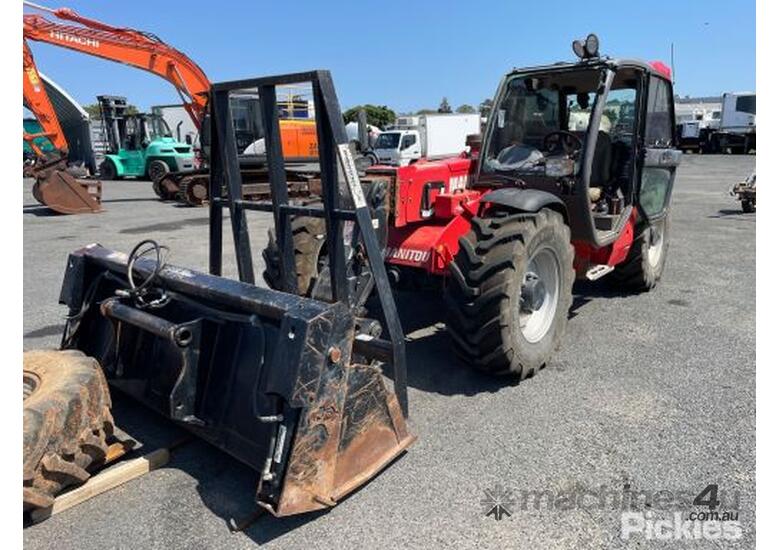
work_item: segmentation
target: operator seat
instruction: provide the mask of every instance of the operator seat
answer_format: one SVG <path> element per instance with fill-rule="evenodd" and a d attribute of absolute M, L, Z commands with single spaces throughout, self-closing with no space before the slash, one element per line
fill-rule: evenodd
<path fill-rule="evenodd" d="M 590 187 L 606 187 L 609 183 L 611 179 L 612 155 L 612 143 L 609 135 L 600 129 L 597 136 L 591 172 Z"/>
<path fill-rule="evenodd" d="M 590 179 L 589 186 L 594 187 L 604 188 L 610 183 L 612 172 L 612 142 L 608 133 L 602 130 L 599 130 L 595 147 Z M 571 132 L 577 136 L 582 140 L 583 144 L 586 138 L 586 132 L 582 131 Z"/>

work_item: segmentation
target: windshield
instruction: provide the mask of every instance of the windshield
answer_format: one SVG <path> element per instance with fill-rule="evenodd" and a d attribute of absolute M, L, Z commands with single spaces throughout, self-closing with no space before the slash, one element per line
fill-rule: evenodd
<path fill-rule="evenodd" d="M 165 137 L 169 137 L 172 135 L 170 129 L 165 121 L 161 116 L 155 115 L 149 115 L 146 120 L 147 124 L 148 139 L 153 140 Z"/>
<path fill-rule="evenodd" d="M 485 159 L 482 166 L 483 173 L 499 172 L 543 173 L 546 160 L 551 156 L 577 158 L 597 97 L 601 74 L 600 69 L 583 69 L 535 76 L 531 75 L 519 75 L 511 77 L 506 83 L 489 131 Z M 562 131 L 574 136 L 555 136 Z"/>
<path fill-rule="evenodd" d="M 400 132 L 384 132 L 379 135 L 374 145 L 374 149 L 397 149 L 400 141 Z"/>

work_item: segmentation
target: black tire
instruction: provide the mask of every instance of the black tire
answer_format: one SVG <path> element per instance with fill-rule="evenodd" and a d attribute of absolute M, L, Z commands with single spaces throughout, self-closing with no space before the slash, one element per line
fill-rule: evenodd
<path fill-rule="evenodd" d="M 179 201 L 189 206 L 197 207 L 204 206 L 208 200 L 208 179 L 203 177 L 193 176 L 184 176 L 179 182 L 179 191 L 176 197 Z"/>
<path fill-rule="evenodd" d="M 753 201 L 746 199 L 747 200 L 742 200 L 741 203 L 742 209 L 744 213 L 754 213 L 755 211 L 755 204 Z"/>
<path fill-rule="evenodd" d="M 660 280 L 664 269 L 669 243 L 670 220 L 668 215 L 661 220 L 646 228 L 635 237 L 626 259 L 620 264 L 616 266 L 610 277 L 613 284 L 623 290 L 639 292 L 648 291 L 654 288 Z M 653 250 L 657 246 L 661 247 Z"/>
<path fill-rule="evenodd" d="M 117 170 L 112 160 L 106 159 L 100 164 L 99 174 L 100 172 L 100 178 L 106 180 L 114 180 L 118 179 Z"/>
<path fill-rule="evenodd" d="M 150 162 L 147 171 L 149 179 L 154 182 L 158 182 L 170 172 L 168 164 L 161 160 L 155 159 Z"/>
<path fill-rule="evenodd" d="M 168 193 L 163 185 L 163 179 L 157 180 L 153 180 L 152 185 L 154 193 L 158 196 L 158 198 L 164 201 L 174 200 L 177 195 Z"/>
<path fill-rule="evenodd" d="M 291 221 L 298 293 L 301 296 L 310 296 L 325 257 L 325 219 L 306 217 L 294 217 Z M 262 254 L 265 262 L 263 277 L 269 287 L 278 290 L 282 288 L 279 249 L 276 242 L 275 230 L 271 228 L 268 233 L 268 243 Z"/>
<path fill-rule="evenodd" d="M 31 351 L 24 354 L 23 376 L 24 384 L 23 503 L 24 511 L 51 506 L 54 498 L 63 488 L 86 481 L 90 476 L 89 469 L 105 462 L 108 445 L 107 441 L 113 434 L 114 426 L 110 410 L 111 402 L 105 378 L 97 361 L 78 351 Z"/>
<path fill-rule="evenodd" d="M 562 341 L 572 301 L 572 287 L 575 275 L 573 267 L 574 253 L 570 240 L 570 231 L 560 213 L 547 209 L 543 209 L 535 215 L 497 212 L 488 217 L 472 218 L 470 232 L 459 240 L 459 251 L 450 266 L 451 276 L 444 295 L 449 309 L 448 326 L 456 353 L 465 363 L 493 374 L 518 374 L 521 380 L 530 377 L 545 365 Z M 526 311 L 528 298 L 523 297 L 530 259 L 535 262 L 542 255 L 546 256 L 557 272 L 557 299 L 550 297 L 550 306 L 542 306 L 537 312 L 546 307 L 553 308 L 541 336 L 528 338 L 524 321 L 530 322 L 533 317 Z"/>

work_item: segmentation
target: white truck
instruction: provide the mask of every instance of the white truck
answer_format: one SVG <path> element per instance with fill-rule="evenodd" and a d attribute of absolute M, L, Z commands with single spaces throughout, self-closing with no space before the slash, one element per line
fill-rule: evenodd
<path fill-rule="evenodd" d="M 375 163 L 398 166 L 405 166 L 422 158 L 431 159 L 439 159 L 455 156 L 468 149 L 466 142 L 467 136 L 480 133 L 480 114 L 461 114 L 428 114 L 415 117 L 403 117 L 398 119 L 392 129 L 380 133 L 374 144 L 373 151 L 369 154 Z M 406 119 L 414 125 L 405 125 Z"/>
<path fill-rule="evenodd" d="M 717 146 L 718 152 L 733 152 L 746 153 L 756 148 L 756 92 L 737 92 L 735 93 L 724 93 L 722 97 L 720 121 L 716 128 L 713 128 L 712 140 Z"/>

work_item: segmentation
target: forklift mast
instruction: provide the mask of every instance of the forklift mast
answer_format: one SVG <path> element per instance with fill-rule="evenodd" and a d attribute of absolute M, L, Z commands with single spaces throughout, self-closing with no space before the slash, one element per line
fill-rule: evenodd
<path fill-rule="evenodd" d="M 127 132 L 127 121 L 126 117 L 127 109 L 127 101 L 126 97 L 102 95 L 97 97 L 104 133 L 109 146 L 109 152 L 114 155 L 122 148 L 126 138 Z"/>

